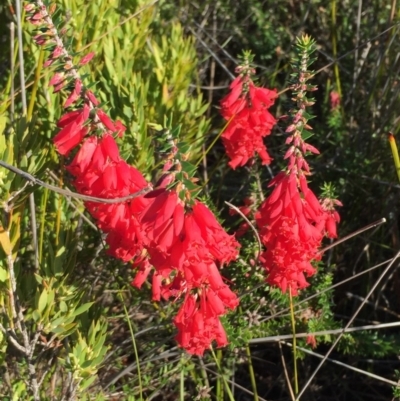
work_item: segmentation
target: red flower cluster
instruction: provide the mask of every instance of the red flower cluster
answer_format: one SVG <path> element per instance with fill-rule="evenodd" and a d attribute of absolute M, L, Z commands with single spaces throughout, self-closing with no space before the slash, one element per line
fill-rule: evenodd
<path fill-rule="evenodd" d="M 263 142 L 264 137 L 271 134 L 272 128 L 276 122 L 275 118 L 271 114 L 267 109 L 273 105 L 276 95 L 276 91 L 263 88 L 256 87 L 250 77 L 251 70 L 247 68 L 238 70 L 242 73 L 230 85 L 231 91 L 221 102 L 221 114 L 228 121 L 228 125 L 222 135 L 222 139 L 227 153 L 230 160 L 229 165 L 234 169 L 238 166 L 244 166 L 257 152 L 261 158 L 262 164 L 270 164 L 271 159 Z"/>
<path fill-rule="evenodd" d="M 296 125 L 289 126 L 286 132 L 294 132 L 287 139 L 286 144 L 292 144 L 285 157 L 289 159 L 288 171 L 279 173 L 268 185 L 274 188 L 270 196 L 264 201 L 256 215 L 256 219 L 262 241 L 266 249 L 259 258 L 268 273 L 267 281 L 272 285 L 278 286 L 284 293 L 288 288 L 293 295 L 297 295 L 298 291 L 308 286 L 305 276 L 311 277 L 316 271 L 310 262 L 319 260 L 321 256 L 319 249 L 324 235 L 332 238 L 336 237 L 336 224 L 339 220 L 339 216 L 333 206 L 342 204 L 335 200 L 326 200 L 321 204 L 308 185 L 306 177 L 310 174 L 309 167 L 303 156 L 307 152 L 318 153 L 317 149 L 304 142 Z M 297 122 L 301 120 L 300 114 Z"/>
<path fill-rule="evenodd" d="M 304 189 L 307 190 L 308 200 L 302 189 L 298 188 L 298 182 L 296 174 L 280 173 L 269 185 L 275 187 L 272 193 L 265 201 L 256 215 L 256 219 L 260 232 L 260 237 L 267 250 L 260 256 L 260 260 L 268 272 L 268 282 L 279 287 L 284 293 L 289 287 L 293 295 L 297 295 L 297 290 L 304 288 L 308 285 L 304 275 L 311 276 L 316 272 L 309 261 L 319 259 L 318 249 L 322 239 L 322 232 L 316 228 L 316 223 L 321 220 L 323 213 L 320 205 L 312 191 L 308 189 L 304 175 L 301 175 Z"/>
<path fill-rule="evenodd" d="M 153 275 L 153 300 L 184 296 L 184 303 L 174 321 L 179 331 L 177 341 L 191 353 L 201 355 L 215 339 L 219 346 L 226 345 L 226 337 L 219 319 L 229 309 L 234 309 L 238 304 L 238 298 L 223 281 L 216 264 L 228 263 L 237 257 L 239 244 L 225 232 L 209 209 L 199 201 L 195 201 L 192 207 L 185 207 L 175 191 L 157 190 L 145 196 L 147 198 L 156 194 L 138 218 L 145 236 L 144 241 L 148 257 L 140 262 L 139 271 L 132 284 L 140 288 L 153 266 L 155 271 Z"/>
<path fill-rule="evenodd" d="M 149 185 L 139 171 L 121 159 L 115 139 L 109 134 L 104 134 L 101 140 L 94 136 L 88 137 L 77 153 L 71 164 L 67 168 L 75 178 L 73 182 L 78 191 L 83 194 L 103 198 L 119 198 L 138 192 Z M 97 221 L 98 227 L 108 234 L 106 240 L 109 246 L 108 253 L 125 261 L 129 260 L 141 254 L 143 247 L 143 241 L 140 227 L 136 217 L 145 205 L 142 195 L 125 202 L 108 204 L 93 202 L 86 202 L 87 209 Z"/>
<path fill-rule="evenodd" d="M 151 186 L 137 169 L 129 165 L 121 157 L 114 137 L 122 135 L 125 129 L 121 122 L 111 120 L 104 111 L 99 108 L 99 103 L 91 91 L 84 87 L 74 66 L 59 37 L 46 8 L 39 9 L 31 4 L 25 7 L 28 20 L 39 26 L 46 26 L 47 30 L 34 37 L 39 45 L 55 44 L 55 48 L 45 66 L 58 62 L 64 66 L 64 71 L 58 71 L 50 81 L 55 92 L 65 88 L 70 91 L 63 108 L 74 106 L 75 110 L 65 113 L 56 124 L 61 129 L 53 140 L 56 148 L 61 155 L 69 156 L 71 152 L 75 154 L 67 169 L 74 178 L 73 183 L 79 193 L 98 198 L 108 199 L 123 198 L 133 194 L 138 195 L 120 203 L 85 202 L 87 209 L 96 220 L 98 227 L 107 234 L 106 241 L 109 246 L 108 253 L 124 261 L 132 261 L 139 270 L 132 284 L 140 288 L 153 268 L 153 300 L 184 297 L 184 302 L 174 322 L 178 330 L 177 340 L 188 352 L 201 355 L 215 339 L 219 347 L 227 344 L 227 339 L 219 317 L 238 305 L 238 298 L 223 281 L 217 267 L 237 258 L 239 245 L 234 238 L 226 233 L 208 208 L 197 200 L 187 205 L 179 195 L 179 184 L 173 189 L 166 189 L 175 179 L 174 171 L 169 171 L 175 163 L 167 160 L 164 173 L 155 190 L 149 191 Z M 81 59 L 79 65 L 85 65 L 94 55 L 90 54 Z M 147 192 L 144 196 L 138 192 Z"/>

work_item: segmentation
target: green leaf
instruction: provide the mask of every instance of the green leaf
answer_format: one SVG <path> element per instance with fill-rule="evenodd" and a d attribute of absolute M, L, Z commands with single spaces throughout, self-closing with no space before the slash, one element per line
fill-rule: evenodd
<path fill-rule="evenodd" d="M 80 369 L 87 369 L 91 367 L 93 364 L 94 366 L 93 360 L 86 360 L 86 361 L 82 363 L 80 367 L 82 368 Z"/>
<path fill-rule="evenodd" d="M 56 328 L 63 324 L 64 324 L 64 323 L 66 319 L 66 318 L 67 317 L 64 316 L 60 317 L 56 319 L 51 322 L 51 331 Z"/>
<path fill-rule="evenodd" d="M 83 313 L 89 309 L 94 303 L 95 302 L 91 302 L 84 304 L 79 307 L 71 313 L 71 316 L 77 316 Z"/>
<path fill-rule="evenodd" d="M 64 333 L 65 335 L 65 332 L 70 331 L 70 330 L 75 328 L 77 324 L 74 322 L 72 323 L 67 324 L 60 326 L 59 326 L 51 330 L 54 334 L 59 334 Z"/>
<path fill-rule="evenodd" d="M 0 282 L 6 282 L 8 278 L 8 275 L 7 270 L 6 270 L 2 267 L 0 265 Z"/>
<path fill-rule="evenodd" d="M 38 310 L 34 310 L 32 313 L 32 317 L 35 322 L 36 322 L 40 321 L 41 317 L 41 315 Z"/>
<path fill-rule="evenodd" d="M 305 141 L 307 140 L 314 135 L 314 134 L 309 131 L 305 130 L 304 129 L 301 133 L 302 140 Z"/>
<path fill-rule="evenodd" d="M 43 290 L 39 298 L 38 305 L 38 310 L 41 314 L 43 312 L 46 307 L 48 298 L 48 294 L 46 290 L 47 289 L 43 289 Z"/>
<path fill-rule="evenodd" d="M 82 382 L 79 389 L 84 390 L 87 388 L 96 380 L 97 376 L 98 375 L 94 375 L 83 381 Z"/>
<path fill-rule="evenodd" d="M 6 126 L 7 118 L 5 115 L 0 115 L 0 135 L 4 141 L 5 143 L 5 136 L 2 135 L 4 130 Z"/>
<path fill-rule="evenodd" d="M 98 355 L 102 353 L 99 352 L 102 351 L 103 346 L 106 339 L 106 336 L 101 336 L 99 341 L 96 344 L 93 349 L 93 353 L 94 355 Z M 108 349 L 105 347 L 104 347 L 104 348 Z"/>
<path fill-rule="evenodd" d="M 104 353 L 105 353 L 104 351 L 103 355 L 100 355 L 92 360 L 92 362 L 91 366 L 96 367 L 97 367 L 102 364 L 102 363 L 104 359 Z M 104 350 L 106 351 L 107 349 Z"/>
<path fill-rule="evenodd" d="M 68 307 L 66 303 L 63 301 L 61 301 L 59 306 L 60 310 L 60 311 L 65 312 L 69 311 L 68 310 Z"/>
<path fill-rule="evenodd" d="M 196 166 L 195 166 L 189 162 L 185 161 L 182 161 L 181 163 L 183 171 L 184 171 L 189 174 L 190 178 L 196 171 Z"/>

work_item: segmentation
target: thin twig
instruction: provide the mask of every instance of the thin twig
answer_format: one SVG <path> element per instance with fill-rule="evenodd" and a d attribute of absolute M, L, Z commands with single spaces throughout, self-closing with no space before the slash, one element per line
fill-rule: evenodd
<path fill-rule="evenodd" d="M 31 193 L 30 192 L 29 197 L 30 216 L 31 222 L 32 239 L 32 243 L 34 250 L 34 254 L 35 272 L 39 272 L 39 252 L 38 247 L 37 230 L 36 211 L 34 195 L 35 194 Z"/>
<path fill-rule="evenodd" d="M 398 383 L 377 375 L 371 373 L 354 367 L 350 365 L 341 362 L 330 358 L 326 358 L 326 360 L 335 364 L 346 368 L 370 377 L 395 386 L 397 387 Z M 321 359 L 324 359 L 324 356 L 320 354 L 314 352 L 308 349 L 301 347 L 297 347 L 303 352 Z M 288 342 L 282 341 L 282 343 L 286 345 L 291 347 L 293 345 L 292 344 Z"/>
<path fill-rule="evenodd" d="M 334 59 L 323 67 L 314 72 L 310 78 L 310 79 L 315 76 L 319 74 L 321 72 L 327 69 L 350 54 L 374 41 L 388 32 L 394 28 L 400 25 L 400 23 L 396 23 L 391 26 L 373 37 L 365 41 L 351 50 L 338 57 Z M 289 90 L 291 88 L 287 88 L 277 93 L 277 97 Z"/>
<path fill-rule="evenodd" d="M 72 201 L 70 197 L 66 196 L 65 199 L 68 204 L 75 210 L 86 223 L 96 231 L 99 231 L 98 227 L 80 210 L 79 209 Z M 53 171 L 48 171 L 48 173 L 52 179 L 53 178 L 57 182 L 58 178 Z M 67 188 L 65 189 L 69 192 L 72 192 Z M 77 203 L 81 204 L 80 202 Z"/>
<path fill-rule="evenodd" d="M 385 311 L 385 312 L 394 316 L 398 318 L 400 318 L 400 315 L 397 313 L 391 310 L 386 307 L 377 305 L 376 303 L 369 301 L 367 301 L 366 304 L 371 306 L 375 308 L 375 309 L 379 309 Z M 350 298 L 354 298 L 358 300 L 363 301 L 364 299 L 365 298 L 350 292 L 346 292 L 346 296 Z"/>
<path fill-rule="evenodd" d="M 351 238 L 360 234 L 363 232 L 387 222 L 385 218 L 381 218 L 381 219 L 366 226 L 360 229 L 355 231 L 348 235 L 344 237 L 325 247 L 319 251 L 319 253 L 323 253 L 328 250 L 346 241 Z"/>
<path fill-rule="evenodd" d="M 211 35 L 201 26 L 198 23 L 194 22 L 197 27 L 207 36 L 211 39 L 214 43 L 233 63 L 237 65 L 239 64 L 239 60 L 238 60 L 233 57 L 224 49 L 223 45 L 220 45 L 216 39 Z"/>
<path fill-rule="evenodd" d="M 322 290 L 321 290 L 314 294 L 302 300 L 295 304 L 295 308 L 296 307 L 314 298 L 319 296 L 324 293 L 329 291 L 345 283 L 355 279 L 380 267 L 391 262 L 393 260 L 391 259 L 388 260 L 363 271 L 345 279 Z M 274 314 L 269 316 L 261 321 L 262 322 L 275 318 L 282 315 L 290 310 L 289 308 L 286 308 Z"/>
<path fill-rule="evenodd" d="M 229 76 L 232 80 L 236 77 L 229 71 L 229 70 L 225 65 L 219 58 L 215 53 L 200 37 L 190 26 L 189 29 L 192 34 L 202 45 L 218 63 L 222 68 Z"/>
<path fill-rule="evenodd" d="M 20 0 L 16 0 L 15 5 L 16 3 L 17 33 L 18 41 L 19 47 L 18 45 L 18 50 L 20 73 L 21 94 L 22 100 L 22 106 L 23 114 L 26 115 L 27 108 L 25 79 L 24 70 L 23 44 L 22 37 L 21 14 L 21 5 Z"/>
<path fill-rule="evenodd" d="M 227 383 L 232 385 L 233 384 L 235 388 L 244 392 L 252 396 L 254 396 L 254 393 L 246 388 L 236 383 L 229 379 L 225 378 L 224 379 Z M 223 377 L 221 374 L 213 370 L 206 366 L 204 366 L 204 369 L 209 372 L 213 374 L 216 377 Z M 268 401 L 260 396 L 259 396 L 259 401 Z"/>
<path fill-rule="evenodd" d="M 316 332 L 302 333 L 296 333 L 295 338 L 305 338 L 310 335 L 321 336 L 341 334 L 342 332 L 347 333 L 359 331 L 372 330 L 383 329 L 395 327 L 400 327 L 400 322 L 391 322 L 389 323 L 385 323 L 373 325 L 369 325 L 353 327 L 349 327 L 344 330 L 343 328 L 337 329 L 325 330 Z M 286 335 L 281 335 L 258 338 L 249 340 L 249 344 L 257 344 L 281 341 L 286 340 L 290 340 L 293 336 L 291 333 Z"/>
<path fill-rule="evenodd" d="M 262 250 L 262 244 L 258 233 L 255 227 L 243 213 L 239 208 L 232 204 L 226 201 L 225 202 L 226 204 L 237 212 L 249 225 L 253 231 L 256 237 L 259 247 L 259 255 L 261 254 Z"/>
<path fill-rule="evenodd" d="M 289 377 L 285 360 L 282 349 L 281 342 L 280 340 L 278 343 L 283 367 L 285 378 L 288 388 L 292 401 L 296 400 L 295 399 L 295 396 L 293 390 Z M 298 347 L 299 349 L 301 348 L 299 347 Z"/>
<path fill-rule="evenodd" d="M 312 381 L 323 365 L 325 361 L 329 356 L 332 352 L 342 337 L 345 332 L 349 327 L 355 319 L 362 308 L 366 302 L 375 290 L 383 278 L 393 265 L 400 256 L 400 252 L 398 252 L 392 260 L 392 261 L 385 269 L 381 274 L 372 287 L 366 296 L 364 300 L 360 305 L 341 332 L 337 338 L 331 346 L 322 360 L 308 380 L 298 395 L 295 401 L 299 401 L 301 397 L 304 393 Z"/>
<path fill-rule="evenodd" d="M 15 348 L 19 350 L 21 353 L 26 354 L 26 349 L 20 344 L 18 342 L 14 337 L 11 331 L 12 330 L 6 330 L 2 324 L 0 322 L 0 330 L 4 335 L 12 344 Z"/>
<path fill-rule="evenodd" d="M 11 97 L 10 114 L 10 119 L 12 123 L 14 121 L 15 103 L 15 99 L 14 76 L 15 72 L 14 71 L 15 66 L 14 65 L 14 57 L 15 51 L 14 47 L 15 35 L 15 26 L 14 22 L 10 22 L 10 60 L 11 82 L 11 94 L 10 92 Z"/>
<path fill-rule="evenodd" d="M 108 199 L 110 198 L 102 198 L 85 195 L 68 190 L 60 188 L 56 186 L 46 183 L 30 174 L 1 160 L 0 161 L 0 166 L 1 166 L 11 171 L 32 183 L 43 187 L 60 194 L 74 198 L 81 199 L 87 201 L 109 204 L 119 203 L 124 202 L 145 194 L 149 192 L 153 189 L 150 184 L 146 187 L 139 191 L 124 197 L 116 198 Z"/>

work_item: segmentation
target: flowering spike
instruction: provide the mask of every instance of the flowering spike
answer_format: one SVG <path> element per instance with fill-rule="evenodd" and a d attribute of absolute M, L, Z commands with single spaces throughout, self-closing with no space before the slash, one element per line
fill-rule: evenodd
<path fill-rule="evenodd" d="M 227 338 L 219 317 L 238 306 L 238 298 L 224 282 L 218 267 L 237 258 L 239 245 L 234 238 L 225 232 L 211 211 L 194 197 L 193 192 L 195 188 L 193 176 L 195 168 L 188 163 L 189 147 L 178 149 L 178 133 L 162 129 L 164 160 L 164 174 L 160 180 L 159 187 L 144 195 L 133 197 L 127 201 L 116 203 L 86 202 L 85 206 L 95 220 L 97 225 L 106 235 L 107 253 L 126 262 L 132 261 L 137 270 L 133 284 L 139 289 L 150 274 L 153 288 L 153 300 L 167 299 L 171 297 L 184 300 L 174 322 L 178 330 L 177 342 L 189 352 L 200 355 L 216 340 L 217 346 L 226 346 Z M 73 183 L 77 191 L 81 194 L 110 199 L 120 198 L 151 187 L 139 171 L 125 162 L 121 157 L 115 137 L 122 136 L 126 129 L 122 122 L 112 120 L 99 106 L 99 102 L 93 93 L 83 86 L 78 67 L 89 62 L 95 54 L 91 53 L 81 59 L 78 66 L 74 64 L 61 39 L 46 6 L 27 5 L 27 20 L 36 25 L 41 25 L 41 34 L 35 40 L 41 44 L 52 43 L 52 53 L 45 66 L 57 62 L 61 69 L 49 80 L 56 93 L 67 85 L 73 88 L 64 104 L 64 108 L 73 106 L 74 110 L 66 112 L 58 121 L 57 125 L 60 130 L 54 137 L 55 148 L 60 154 L 68 156 L 71 151 L 76 151 L 71 163 L 65 167 L 74 178 Z M 253 87 L 246 88 L 258 114 L 251 114 L 248 99 L 241 99 L 243 85 L 242 76 L 252 71 L 242 70 L 240 77 L 232 87 L 235 93 L 228 103 L 227 108 L 236 107 L 246 114 L 253 130 L 261 130 L 254 148 L 266 163 L 270 160 L 260 138 L 268 134 L 275 121 L 265 110 L 274 102 L 275 92 Z M 252 154 L 240 155 L 243 165 Z"/>
<path fill-rule="evenodd" d="M 306 83 L 313 73 L 308 70 L 310 55 L 315 49 L 315 41 L 308 36 L 304 36 L 297 41 L 298 56 L 296 79 L 290 87 L 293 91 L 296 108 L 290 111 L 290 122 L 285 132 L 289 135 L 285 142 L 290 146 L 283 158 L 288 159 L 288 167 L 269 184 L 275 187 L 272 193 L 263 203 L 255 216 L 260 233 L 260 237 L 266 249 L 259 257 L 268 274 L 267 280 L 270 284 L 278 286 L 284 293 L 288 289 L 292 295 L 297 295 L 298 291 L 308 286 L 306 276 L 312 276 L 316 272 L 310 263 L 320 258 L 319 250 L 323 236 L 336 237 L 336 224 L 339 220 L 339 216 L 334 208 L 338 201 L 327 195 L 321 204 L 308 185 L 306 177 L 311 172 L 305 158 L 308 152 L 318 154 L 319 150 L 305 141 L 310 137 L 307 131 L 311 129 L 307 122 L 308 118 L 305 108 L 313 103 L 313 99 L 307 98 L 307 91 L 315 88 Z"/>
<path fill-rule="evenodd" d="M 263 164 L 271 164 L 271 159 L 263 142 L 264 137 L 271 134 L 271 131 L 276 122 L 276 120 L 267 109 L 273 105 L 276 96 L 276 91 L 263 88 L 256 87 L 251 79 L 254 71 L 249 64 L 249 56 L 247 53 L 244 63 L 235 70 L 239 75 L 230 85 L 231 91 L 221 102 L 221 114 L 228 121 L 227 126 L 222 135 L 222 139 L 228 156 L 230 159 L 229 165 L 234 169 L 239 166 L 244 166 L 257 153 L 260 157 Z"/>

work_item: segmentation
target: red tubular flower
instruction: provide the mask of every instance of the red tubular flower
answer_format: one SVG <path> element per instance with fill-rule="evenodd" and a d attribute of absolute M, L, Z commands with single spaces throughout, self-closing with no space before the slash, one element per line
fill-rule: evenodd
<path fill-rule="evenodd" d="M 106 128 L 112 132 L 115 132 L 116 130 L 114 122 L 110 119 L 106 113 L 100 109 L 98 110 L 97 111 L 97 115 L 102 123 Z"/>
<path fill-rule="evenodd" d="M 308 334 L 306 340 L 306 344 L 310 345 L 312 349 L 316 348 L 317 344 L 317 342 L 315 336 L 311 334 Z"/>
<path fill-rule="evenodd" d="M 151 200 L 138 217 L 145 237 L 145 245 L 148 251 L 150 260 L 156 271 L 166 278 L 172 268 L 177 270 L 182 276 L 186 284 L 185 289 L 196 288 L 216 274 L 220 276 L 214 262 L 225 263 L 237 258 L 239 245 L 233 237 L 225 233 L 209 209 L 198 201 L 187 211 L 175 191 L 160 189 L 150 193 L 143 198 Z"/>
<path fill-rule="evenodd" d="M 260 255 L 260 260 L 268 273 L 267 281 L 272 285 L 279 287 L 284 293 L 289 287 L 293 296 L 297 295 L 298 291 L 308 286 L 305 276 L 311 277 L 316 272 L 310 262 L 319 259 L 318 249 L 317 248 L 320 242 L 310 239 L 307 241 L 302 241 L 298 235 L 295 234 L 299 232 L 299 227 L 292 218 L 282 218 L 274 229 L 279 231 L 269 239 L 266 243 L 268 249 Z"/>
<path fill-rule="evenodd" d="M 143 250 L 143 238 L 141 234 L 140 226 L 133 215 L 131 215 L 129 221 L 129 225 L 127 225 L 123 231 L 113 230 L 110 231 L 107 236 L 106 241 L 109 247 L 107 251 L 108 254 L 117 258 L 125 262 L 131 261 L 132 259 L 139 258 Z"/>
<path fill-rule="evenodd" d="M 243 84 L 244 80 L 243 80 L 242 76 L 238 76 L 233 81 L 230 86 L 231 92 L 227 95 L 221 100 L 221 113 L 224 118 L 228 120 L 233 116 L 237 114 L 244 108 L 246 104 L 246 100 L 242 96 L 243 88 Z"/>
<path fill-rule="evenodd" d="M 93 155 L 98 146 L 98 140 L 96 136 L 89 136 L 84 142 L 79 150 L 76 154 L 73 160 L 66 168 L 72 175 L 76 177 L 82 175 L 87 169 L 91 163 Z"/>
<path fill-rule="evenodd" d="M 57 123 L 58 127 L 62 128 L 60 132 L 54 137 L 54 143 L 58 152 L 63 155 L 67 155 L 71 150 L 80 144 L 84 137 L 89 131 L 88 127 L 84 127 L 85 122 L 88 120 L 89 114 L 89 108 L 86 104 L 82 109 L 68 113 L 61 118 Z"/>
<path fill-rule="evenodd" d="M 65 80 L 65 76 L 63 72 L 56 72 L 49 82 L 49 86 L 57 86 L 61 84 Z"/>
<path fill-rule="evenodd" d="M 278 286 L 284 293 L 289 288 L 293 296 L 297 295 L 298 291 L 308 286 L 306 278 L 314 275 L 316 271 L 311 262 L 320 259 L 321 255 L 318 250 L 321 244 L 322 239 L 326 232 L 331 236 L 337 234 L 331 225 L 333 216 L 338 216 L 336 212 L 327 212 L 309 188 L 303 172 L 297 172 L 296 163 L 289 173 L 279 173 L 270 184 L 275 187 L 270 196 L 264 201 L 256 215 L 256 221 L 260 231 L 260 237 L 267 250 L 260 255 L 260 260 L 268 273 L 267 280 L 271 285 Z"/>
<path fill-rule="evenodd" d="M 185 214 L 184 225 L 181 235 L 175 243 L 171 250 L 170 261 L 171 266 L 175 268 L 182 273 L 188 288 L 198 287 L 203 283 L 216 275 L 220 277 L 218 270 L 215 265 L 215 260 L 222 263 L 232 260 L 237 257 L 237 250 L 238 244 L 234 238 L 224 233 L 212 214 L 204 205 L 197 203 L 194 206 L 192 211 Z M 219 243 L 220 249 L 216 249 Z"/>
<path fill-rule="evenodd" d="M 215 339 L 218 347 L 226 346 L 228 342 L 225 331 L 218 317 L 225 313 L 225 307 L 217 295 L 210 288 L 204 287 L 199 290 L 199 295 L 186 294 L 185 300 L 176 317 L 174 323 L 178 329 L 178 333 L 176 339 L 181 347 L 185 348 L 189 353 L 201 356 L 210 346 Z"/>
<path fill-rule="evenodd" d="M 276 92 L 265 88 L 256 88 L 248 75 L 244 74 L 236 78 L 232 83 L 230 87 L 231 91 L 221 102 L 221 115 L 229 122 L 228 126 L 222 135 L 222 139 L 227 153 L 230 160 L 229 165 L 234 169 L 238 166 L 244 166 L 255 153 L 259 154 L 263 164 L 270 164 L 271 159 L 263 142 L 263 138 L 271 133 L 271 131 L 276 122 L 275 118 L 269 113 L 268 108 L 272 106 L 276 97 Z"/>
<path fill-rule="evenodd" d="M 335 199 L 326 198 L 322 200 L 321 204 L 324 211 L 324 217 L 319 226 L 325 233 L 328 238 L 337 238 L 337 231 L 336 226 L 340 221 L 340 217 L 338 213 L 335 209 L 336 206 L 342 206 L 341 202 Z"/>
<path fill-rule="evenodd" d="M 340 98 L 340 94 L 336 91 L 332 91 L 330 94 L 330 102 L 331 110 L 333 110 L 337 109 L 340 105 L 341 100 Z"/>
<path fill-rule="evenodd" d="M 259 228 L 260 237 L 266 249 L 259 258 L 268 273 L 267 280 L 271 285 L 278 286 L 284 293 L 288 288 L 293 295 L 297 295 L 298 291 L 308 286 L 306 278 L 314 275 L 316 271 L 310 262 L 319 260 L 321 256 L 318 250 L 324 235 L 332 237 L 336 235 L 335 223 L 339 218 L 333 207 L 333 201 L 326 200 L 321 204 L 308 185 L 306 177 L 309 173 L 308 166 L 304 162 L 302 150 L 317 152 L 315 148 L 305 143 L 296 129 L 292 131 L 291 126 L 287 129 L 293 133 L 292 138 L 286 142 L 294 144 L 288 153 L 289 164 L 287 172 L 281 172 L 268 184 L 274 188 L 269 197 L 264 201 L 256 215 L 256 221 Z"/>
<path fill-rule="evenodd" d="M 207 248 L 216 260 L 222 263 L 227 263 L 237 258 L 238 254 L 239 243 L 235 240 L 234 236 L 228 235 L 226 232 L 217 221 L 214 215 L 205 205 L 196 200 L 192 208 L 192 215 L 198 226 L 202 237 L 206 244 Z"/>
<path fill-rule="evenodd" d="M 182 230 L 184 221 L 184 206 L 182 201 L 180 200 L 176 191 L 171 191 L 163 189 L 151 192 L 144 197 L 150 201 L 140 216 L 140 222 L 144 233 L 145 231 L 147 245 L 157 249 L 162 252 L 169 254 L 170 249 L 177 240 Z"/>
<path fill-rule="evenodd" d="M 131 285 L 139 289 L 140 289 L 148 277 L 152 269 L 152 265 L 149 262 L 148 258 L 146 257 L 145 257 L 133 264 L 133 268 L 136 269 L 136 274 L 134 278 L 131 283 Z"/>
<path fill-rule="evenodd" d="M 75 187 L 83 194 L 100 197 L 122 197 L 138 191 L 147 186 L 147 182 L 138 170 L 131 166 L 121 159 L 117 145 L 114 139 L 111 135 L 107 134 L 96 144 L 96 139 L 91 139 L 84 144 L 69 167 L 71 172 L 80 173 L 76 178 L 74 182 Z"/>

